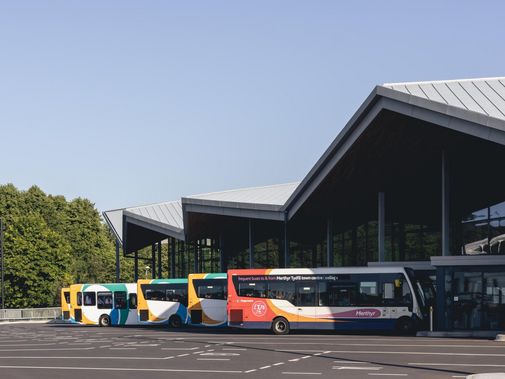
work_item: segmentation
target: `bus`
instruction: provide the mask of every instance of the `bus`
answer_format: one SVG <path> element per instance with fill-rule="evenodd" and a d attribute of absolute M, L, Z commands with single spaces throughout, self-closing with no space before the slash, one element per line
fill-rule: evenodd
<path fill-rule="evenodd" d="M 201 273 L 199 274 L 190 274 L 188 278 L 188 324 L 194 326 L 221 327 L 227 326 L 227 273 L 213 273 L 209 274 Z"/>
<path fill-rule="evenodd" d="M 86 325 L 98 325 L 104 327 L 115 325 L 138 325 L 137 308 L 137 283 L 112 283 L 110 284 L 74 284 L 70 286 L 70 322 Z"/>
<path fill-rule="evenodd" d="M 70 320 L 70 290 L 69 286 L 61 289 L 61 316 L 62 320 Z"/>
<path fill-rule="evenodd" d="M 395 329 L 402 333 L 413 333 L 426 317 L 423 296 L 420 286 L 414 282 L 412 270 L 401 267 L 346 267 L 340 268 L 296 269 L 262 269 L 228 270 L 228 323 L 231 328 L 271 329 L 277 335 L 288 334 L 291 329 L 369 330 L 390 330 Z"/>
<path fill-rule="evenodd" d="M 187 322 L 188 288 L 188 279 L 143 279 L 137 281 L 138 306 L 139 320 L 140 324 L 153 325 L 160 325 L 164 324 L 174 328 L 180 328 Z"/>

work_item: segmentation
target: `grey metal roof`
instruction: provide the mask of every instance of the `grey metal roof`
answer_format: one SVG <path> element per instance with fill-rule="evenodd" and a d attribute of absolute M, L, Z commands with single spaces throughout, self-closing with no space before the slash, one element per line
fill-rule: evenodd
<path fill-rule="evenodd" d="M 183 227 L 182 208 L 181 201 L 172 201 L 170 202 L 166 202 L 135 207 L 127 208 L 126 211 L 133 214 L 164 224 L 180 229 L 184 228 Z"/>
<path fill-rule="evenodd" d="M 413 117 L 473 136 L 505 145 L 505 76 L 494 78 L 483 78 L 424 82 L 392 83 L 376 86 L 295 190 L 281 210 L 286 211 L 290 219 L 300 207 L 352 145 L 375 117 L 383 110 L 389 110 Z"/>
<path fill-rule="evenodd" d="M 123 243 L 123 216 L 125 216 L 132 222 L 149 228 L 153 227 L 157 230 L 171 236 L 178 238 L 183 237 L 184 233 L 182 210 L 181 201 L 166 202 L 106 211 L 103 214 L 105 220 L 121 244 Z"/>
<path fill-rule="evenodd" d="M 190 203 L 195 203 L 195 200 L 200 200 L 203 202 L 218 202 L 223 205 L 227 203 L 256 204 L 279 206 L 284 205 L 287 200 L 299 184 L 298 182 L 284 184 L 256 187 L 238 189 L 225 191 L 194 195 L 184 198 L 184 202 Z"/>
<path fill-rule="evenodd" d="M 381 86 L 397 91 L 436 102 L 478 113 L 488 116 L 505 120 L 505 77 L 496 77 L 494 78 L 484 78 L 459 80 L 431 81 L 400 83 L 386 83 Z"/>

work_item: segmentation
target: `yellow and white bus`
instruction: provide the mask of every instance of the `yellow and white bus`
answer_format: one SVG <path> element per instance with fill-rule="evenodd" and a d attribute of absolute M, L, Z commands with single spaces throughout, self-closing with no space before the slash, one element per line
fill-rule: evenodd
<path fill-rule="evenodd" d="M 137 283 L 112 283 L 110 284 L 75 284 L 70 286 L 70 298 L 69 321 L 75 323 L 87 325 L 111 326 L 112 325 L 135 325 L 139 324 L 137 312 Z"/>
<path fill-rule="evenodd" d="M 139 320 L 140 324 L 155 325 L 166 324 L 173 328 L 179 328 L 187 323 L 188 287 L 188 279 L 143 279 L 137 281 L 138 308 Z"/>
<path fill-rule="evenodd" d="M 188 278 L 188 324 L 194 326 L 219 327 L 227 326 L 227 273 L 216 273 L 208 274 L 202 273 L 200 274 L 190 274 Z"/>

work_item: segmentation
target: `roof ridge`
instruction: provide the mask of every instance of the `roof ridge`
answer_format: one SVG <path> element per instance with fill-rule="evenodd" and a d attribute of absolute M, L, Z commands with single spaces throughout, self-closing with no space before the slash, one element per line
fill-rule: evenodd
<path fill-rule="evenodd" d="M 505 80 L 505 76 L 498 76 L 496 77 L 471 78 L 463 79 L 438 80 L 426 81 L 418 81 L 406 82 L 384 83 L 379 86 L 387 87 L 385 86 L 388 86 L 411 85 L 420 84 L 426 84 L 443 83 L 466 82 L 484 81 L 493 80 Z"/>

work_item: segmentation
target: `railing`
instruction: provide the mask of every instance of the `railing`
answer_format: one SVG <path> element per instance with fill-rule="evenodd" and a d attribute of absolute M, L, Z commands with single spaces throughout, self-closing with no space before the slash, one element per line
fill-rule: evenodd
<path fill-rule="evenodd" d="M 16 309 L 0 309 L 0 321 L 6 321 L 29 320 L 43 320 L 56 319 L 61 317 L 61 307 L 54 307 L 52 308 L 38 308 Z"/>

